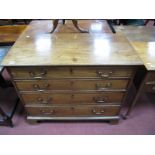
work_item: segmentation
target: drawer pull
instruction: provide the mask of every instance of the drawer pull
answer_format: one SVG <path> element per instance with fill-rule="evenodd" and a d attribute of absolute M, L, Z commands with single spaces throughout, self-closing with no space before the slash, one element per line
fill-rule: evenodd
<path fill-rule="evenodd" d="M 105 73 L 101 71 L 97 71 L 97 74 L 102 78 L 107 78 L 114 72 L 110 71 L 109 73 Z"/>
<path fill-rule="evenodd" d="M 40 73 L 41 74 L 36 75 L 35 72 L 31 71 L 29 72 L 30 76 L 34 78 L 35 79 L 40 79 L 44 77 L 47 73 L 47 71 L 45 70 Z"/>
<path fill-rule="evenodd" d="M 73 74 L 73 70 L 74 69 L 70 68 L 70 73 Z"/>
<path fill-rule="evenodd" d="M 39 97 L 37 100 L 40 102 L 43 102 L 43 98 Z"/>
<path fill-rule="evenodd" d="M 75 110 L 75 108 L 73 107 L 71 107 L 71 110 Z"/>
<path fill-rule="evenodd" d="M 36 91 L 44 91 L 50 87 L 50 84 L 45 84 L 43 89 L 42 90 L 38 84 L 34 84 L 33 87 Z"/>
<path fill-rule="evenodd" d="M 105 103 L 107 101 L 107 97 L 94 97 L 93 100 L 98 103 Z"/>
<path fill-rule="evenodd" d="M 96 85 L 96 89 L 100 90 L 104 90 L 109 88 L 113 85 L 110 83 L 111 82 L 107 83 L 103 86 L 102 84 L 97 83 Z"/>
<path fill-rule="evenodd" d="M 33 87 L 33 88 L 38 90 L 39 88 L 40 90 L 40 86 L 38 84 L 34 84 Z"/>
<path fill-rule="evenodd" d="M 51 115 L 55 113 L 55 110 L 45 111 L 47 110 L 40 110 L 42 114 L 47 115 Z"/>
<path fill-rule="evenodd" d="M 53 98 L 49 97 L 46 102 L 43 98 L 40 97 L 37 99 L 40 103 L 44 104 L 48 104 L 53 100 L 51 99 Z"/>
<path fill-rule="evenodd" d="M 104 110 L 103 109 L 98 112 L 97 113 L 96 109 L 94 109 L 91 111 L 97 115 L 100 115 L 104 113 L 106 111 Z"/>
<path fill-rule="evenodd" d="M 44 87 L 46 89 L 50 87 L 50 84 L 45 84 Z"/>

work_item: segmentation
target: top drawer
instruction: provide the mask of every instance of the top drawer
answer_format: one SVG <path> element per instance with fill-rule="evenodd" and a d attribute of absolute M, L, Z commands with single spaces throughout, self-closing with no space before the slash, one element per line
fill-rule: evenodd
<path fill-rule="evenodd" d="M 43 79 L 60 78 L 128 78 L 132 76 L 133 69 L 132 68 L 120 67 L 11 67 L 11 69 L 10 67 L 11 73 L 14 79 Z"/>

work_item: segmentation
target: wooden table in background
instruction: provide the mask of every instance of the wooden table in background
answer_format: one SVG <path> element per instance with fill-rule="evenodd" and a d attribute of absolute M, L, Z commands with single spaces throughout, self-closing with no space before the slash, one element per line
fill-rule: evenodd
<path fill-rule="evenodd" d="M 117 33 L 121 33 L 125 35 L 128 39 L 135 50 L 142 61 L 145 67 L 146 71 L 146 73 L 141 77 L 142 81 L 139 86 L 136 96 L 133 101 L 126 115 L 128 117 L 130 114 L 137 101 L 138 100 L 140 95 L 145 92 L 154 93 L 155 93 L 155 27 L 137 26 L 122 26 L 116 28 Z"/>

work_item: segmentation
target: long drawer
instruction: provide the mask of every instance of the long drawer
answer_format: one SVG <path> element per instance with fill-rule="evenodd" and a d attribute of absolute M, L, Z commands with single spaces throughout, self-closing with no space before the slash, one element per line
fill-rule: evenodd
<path fill-rule="evenodd" d="M 125 94 L 124 92 L 94 92 L 92 93 L 63 93 L 59 94 L 55 93 L 34 93 L 28 94 L 30 93 L 25 94 L 21 94 L 22 99 L 24 100 L 25 104 L 42 104 L 49 105 L 66 104 L 102 104 L 108 104 L 106 103 L 116 104 L 121 103 L 123 98 Z"/>
<path fill-rule="evenodd" d="M 83 67 L 14 67 L 10 68 L 11 73 L 14 79 L 42 79 L 61 78 L 107 78 L 124 77 L 131 77 L 133 72 L 133 68 L 121 67 Z"/>
<path fill-rule="evenodd" d="M 92 80 L 88 79 L 90 80 L 39 80 L 17 81 L 15 82 L 17 87 L 20 91 L 39 91 L 56 90 L 101 90 L 101 91 L 113 89 L 126 89 L 128 84 L 128 80 Z"/>
<path fill-rule="evenodd" d="M 96 106 L 86 105 L 82 105 L 78 106 L 48 106 L 26 107 L 27 114 L 30 116 L 42 116 L 40 117 L 49 116 L 49 117 L 56 116 L 114 116 L 119 114 L 120 106 L 114 105 L 108 106 L 94 105 Z"/>

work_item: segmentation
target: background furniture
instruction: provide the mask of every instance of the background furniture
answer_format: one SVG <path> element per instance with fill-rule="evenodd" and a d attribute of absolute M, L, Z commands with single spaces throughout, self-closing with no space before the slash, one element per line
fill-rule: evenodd
<path fill-rule="evenodd" d="M 11 45 L 16 41 L 19 36 L 23 31 L 26 27 L 28 25 L 16 25 L 12 26 L 8 25 L 6 26 L 0 26 L 0 45 Z"/>
<path fill-rule="evenodd" d="M 18 98 L 16 102 L 15 100 L 15 104 L 13 104 L 12 108 L 11 106 L 12 110 L 10 110 L 10 114 L 7 114 L 2 108 L 0 104 L 0 125 L 10 126 L 13 127 L 12 118 L 15 112 L 16 108 L 18 104 L 18 100 L 19 100 Z M 1 62 L 2 61 L 4 57 L 7 53 L 9 50 L 11 46 L 0 46 L 0 64 Z M 8 87 L 8 85 L 2 75 L 2 73 L 4 69 L 5 68 L 1 66 L 0 69 L 0 86 L 4 88 L 7 87 Z"/>
<path fill-rule="evenodd" d="M 126 115 L 127 117 L 129 116 L 137 101 L 142 93 L 155 93 L 155 38 L 154 34 L 155 32 L 155 28 L 153 27 L 145 27 L 139 26 L 141 27 L 128 26 L 124 26 L 122 27 L 117 27 L 117 33 L 123 33 L 129 40 L 131 44 L 136 51 L 138 55 L 141 59 L 142 60 L 145 67 L 145 72 L 144 74 L 140 74 L 141 76 L 142 81 L 140 83 L 138 88 L 137 89 L 137 93 Z"/>
<path fill-rule="evenodd" d="M 95 34 L 67 33 L 47 34 L 49 31 L 52 25 L 51 21 L 33 21 L 25 32 L 20 37 L 16 42 L 5 58 L 3 64 L 7 69 L 11 75 L 12 79 L 20 98 L 24 105 L 27 113 L 27 119 L 31 122 L 47 120 L 104 120 L 109 121 L 112 123 L 118 123 L 120 116 L 120 110 L 128 95 L 131 84 L 137 68 L 142 63 L 126 38 L 121 35 L 107 34 Z M 24 37 L 26 36 L 32 36 L 30 37 Z"/>
<path fill-rule="evenodd" d="M 86 30 L 81 29 L 78 25 L 78 20 L 73 20 L 75 19 L 71 20 L 74 26 L 79 32 L 84 33 L 88 33 L 88 31 Z M 55 19 L 54 21 L 53 19 L 53 28 L 51 32 L 52 34 L 54 32 L 58 25 L 59 19 Z M 63 21 L 63 24 L 65 24 L 65 18 Z"/>
<path fill-rule="evenodd" d="M 78 20 L 71 20 L 74 26 L 79 32 L 84 33 L 89 33 L 89 31 L 87 30 L 85 30 L 79 27 L 78 24 Z M 114 29 L 112 20 L 106 20 L 109 27 L 112 32 L 112 33 L 116 33 L 115 29 Z M 53 20 L 53 27 L 51 33 L 53 33 L 57 27 L 59 22 L 59 19 L 55 19 L 57 20 Z M 65 23 L 65 19 L 62 20 L 64 26 Z"/>
<path fill-rule="evenodd" d="M 3 77 L 2 74 L 4 70 L 4 68 L 1 64 L 2 61 L 7 53 L 10 49 L 12 45 L 16 40 L 17 38 L 26 27 L 26 25 L 21 25 L 23 26 L 0 26 L 0 87 L 4 88 L 3 89 L 7 87 L 10 87 L 10 83 L 9 85 Z M 19 99 L 18 96 L 15 102 L 12 106 L 9 112 L 10 113 L 6 113 L 2 108 L 0 104 L 0 125 L 10 126 L 13 127 L 13 125 L 12 118 L 14 114 L 18 104 Z"/>
<path fill-rule="evenodd" d="M 148 25 L 149 22 L 153 22 L 153 26 L 155 26 L 155 19 L 148 19 L 145 21 L 145 25 Z"/>
<path fill-rule="evenodd" d="M 111 20 L 111 21 L 113 24 L 118 26 L 119 25 L 127 25 L 140 26 L 144 26 L 145 22 L 145 20 L 141 19 L 113 19 L 115 20 Z"/>

